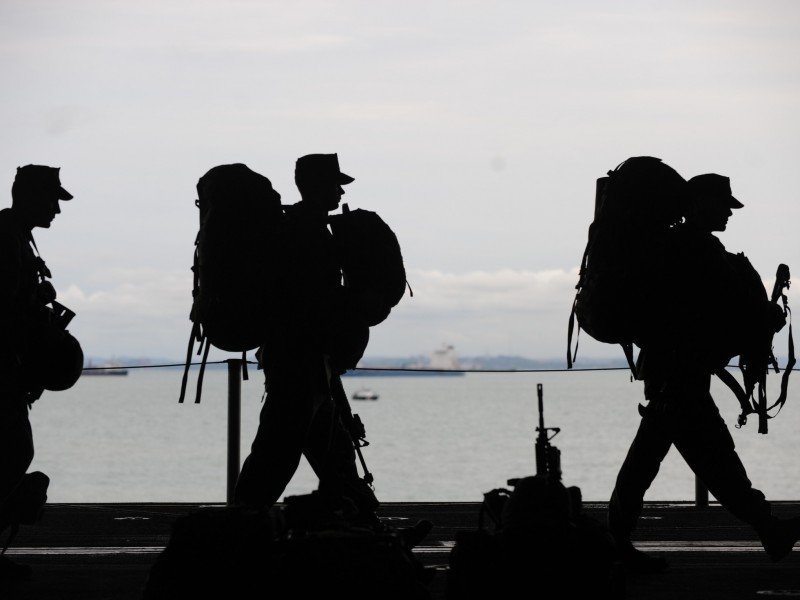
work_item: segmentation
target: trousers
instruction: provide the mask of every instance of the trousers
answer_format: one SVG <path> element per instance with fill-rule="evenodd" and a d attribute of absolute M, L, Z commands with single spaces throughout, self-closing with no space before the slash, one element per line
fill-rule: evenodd
<path fill-rule="evenodd" d="M 671 447 L 675 447 L 687 464 L 722 506 L 735 516 L 760 531 L 766 526 L 771 514 L 770 505 L 761 491 L 754 488 L 736 451 L 734 441 L 709 391 L 710 375 L 707 384 L 695 385 L 682 389 L 679 394 L 656 395 L 643 410 L 639 427 L 618 474 L 609 504 L 608 525 L 618 543 L 628 544 L 643 508 L 644 496 L 657 475 L 662 461 Z"/>
<path fill-rule="evenodd" d="M 268 508 L 277 502 L 294 475 L 304 455 L 318 479 L 320 495 L 334 502 L 343 497 L 350 498 L 359 510 L 369 511 L 377 507 L 378 502 L 368 485 L 358 475 L 354 442 L 342 421 L 330 387 L 330 370 L 326 355 L 314 352 L 289 355 L 281 354 L 265 357 L 264 363 L 266 395 L 259 419 L 259 425 L 249 453 L 243 464 L 234 493 L 235 504 L 258 509 Z"/>
<path fill-rule="evenodd" d="M 22 480 L 33 460 L 34 454 L 34 446 L 28 406 L 24 399 L 15 394 L 7 394 L 0 391 L 0 534 L 6 523 L 3 508 L 6 501 Z"/>

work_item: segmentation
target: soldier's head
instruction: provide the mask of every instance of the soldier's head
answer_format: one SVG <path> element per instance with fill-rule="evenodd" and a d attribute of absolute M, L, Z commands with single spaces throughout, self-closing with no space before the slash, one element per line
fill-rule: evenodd
<path fill-rule="evenodd" d="M 30 164 L 22 167 L 18 167 L 12 187 L 12 207 L 30 227 L 49 227 L 56 215 L 60 213 L 59 200 L 70 200 L 74 197 L 62 187 L 60 180 L 60 168 Z"/>
<path fill-rule="evenodd" d="M 686 217 L 687 223 L 711 231 L 724 231 L 727 226 L 728 218 L 733 215 L 732 210 L 742 208 L 743 204 L 732 195 L 730 181 L 728 177 L 712 173 L 693 176 L 688 182 L 691 195 L 691 208 Z"/>
<path fill-rule="evenodd" d="M 310 154 L 297 159 L 295 169 L 295 181 L 303 201 L 317 208 L 323 209 L 329 212 L 334 210 L 338 207 L 341 197 L 345 193 L 342 186 L 352 182 L 355 179 L 341 172 L 338 160 L 338 154 Z"/>

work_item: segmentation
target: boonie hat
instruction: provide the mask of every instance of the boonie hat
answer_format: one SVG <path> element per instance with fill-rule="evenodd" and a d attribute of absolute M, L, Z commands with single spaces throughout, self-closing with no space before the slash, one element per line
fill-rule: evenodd
<path fill-rule="evenodd" d="M 48 193 L 54 192 L 59 200 L 71 200 L 74 196 L 63 188 L 60 181 L 60 168 L 31 164 L 17 168 L 16 176 L 13 184 L 17 188 L 31 189 Z"/>
<path fill-rule="evenodd" d="M 695 176 L 688 180 L 689 188 L 692 194 L 696 197 L 709 197 L 724 200 L 729 208 L 735 209 L 742 208 L 744 205 L 732 195 L 729 177 L 724 176 L 712 173 Z"/>
<path fill-rule="evenodd" d="M 354 181 L 354 178 L 341 172 L 337 153 L 331 154 L 311 154 L 303 156 L 297 159 L 295 170 L 295 180 L 297 183 L 315 180 L 331 180 L 336 182 L 341 185 L 345 185 Z"/>

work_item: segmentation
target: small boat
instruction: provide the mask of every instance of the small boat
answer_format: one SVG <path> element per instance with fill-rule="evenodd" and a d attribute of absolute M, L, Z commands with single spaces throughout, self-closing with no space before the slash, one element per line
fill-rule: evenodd
<path fill-rule="evenodd" d="M 351 399 L 358 400 L 377 400 L 379 396 L 376 392 L 368 388 L 361 388 L 354 392 Z"/>

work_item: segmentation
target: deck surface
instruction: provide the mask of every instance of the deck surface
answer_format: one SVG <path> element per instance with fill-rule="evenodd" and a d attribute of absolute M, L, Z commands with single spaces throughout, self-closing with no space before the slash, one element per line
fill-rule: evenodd
<path fill-rule="evenodd" d="M 152 564 L 167 543 L 175 518 L 201 507 L 197 504 L 49 504 L 41 523 L 22 528 L 8 554 L 14 560 L 30 565 L 35 570 L 32 580 L 9 589 L 0 589 L 0 598 L 42 600 L 141 600 L 143 586 Z M 800 598 L 800 547 L 779 563 L 771 563 L 752 531 L 714 503 L 702 509 L 688 503 L 648 503 L 635 539 L 637 547 L 666 558 L 670 564 L 668 571 L 655 575 L 629 575 L 626 579 L 626 599 L 755 599 L 776 596 Z M 399 527 L 427 519 L 433 522 L 434 529 L 413 552 L 425 566 L 437 566 L 437 574 L 428 586 L 434 600 L 444 599 L 447 563 L 457 530 L 476 530 L 480 505 L 476 503 L 387 503 L 380 508 L 380 517 Z M 800 502 L 780 502 L 773 505 L 778 516 L 800 515 Z M 605 518 L 605 504 L 587 504 L 584 512 L 599 519 Z"/>

